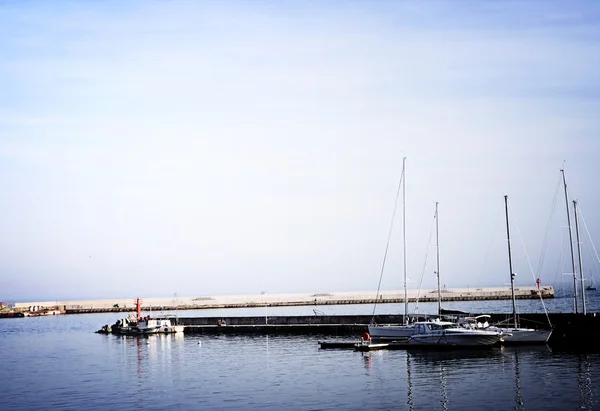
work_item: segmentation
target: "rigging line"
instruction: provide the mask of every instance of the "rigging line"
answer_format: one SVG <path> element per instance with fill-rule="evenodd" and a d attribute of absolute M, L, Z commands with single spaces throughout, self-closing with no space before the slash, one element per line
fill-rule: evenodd
<path fill-rule="evenodd" d="M 404 177 L 404 168 L 403 168 L 398 186 L 397 193 L 394 205 L 390 227 L 384 254 L 377 291 L 371 322 L 373 324 L 378 299 L 381 287 L 382 278 L 387 258 L 391 236 L 392 235 L 395 218 L 398 202 L 399 197 L 402 184 Z"/>
<path fill-rule="evenodd" d="M 499 209 L 495 219 L 494 224 L 492 228 L 492 234 L 490 235 L 490 239 L 484 259 L 480 272 L 480 276 L 479 281 L 481 284 L 481 279 L 483 276 L 484 269 L 485 269 L 490 250 L 494 239 L 493 234 L 496 230 L 497 225 L 499 220 L 502 213 L 502 210 Z"/>
<path fill-rule="evenodd" d="M 559 177 L 556 186 L 554 196 L 548 221 L 542 245 L 542 250 L 540 254 L 540 258 L 538 264 L 537 278 L 541 279 L 541 275 L 547 247 L 549 230 L 553 219 L 559 192 L 560 188 L 561 179 L 561 175 L 559 172 Z"/>
<path fill-rule="evenodd" d="M 426 251 L 425 256 L 421 278 L 419 284 L 418 292 L 416 302 L 416 306 L 415 310 L 419 311 L 418 310 L 418 306 L 421 292 L 421 288 L 423 280 L 425 273 L 428 257 L 429 253 L 431 249 L 431 244 L 433 233 L 433 232 L 435 225 L 435 216 L 434 216 L 431 227 Z"/>
<path fill-rule="evenodd" d="M 491 250 L 494 238 L 494 234 L 497 229 L 498 223 L 503 210 L 499 208 L 491 231 L 490 238 L 484 259 L 480 270 L 479 277 L 477 283 L 478 287 L 482 285 L 482 280 L 484 272 L 486 266 L 490 251 Z M 471 301 L 469 305 L 471 310 L 474 307 L 475 301 Z"/>
<path fill-rule="evenodd" d="M 580 215 L 582 221 L 587 235 L 591 245 L 594 251 L 594 253 L 598 262 L 600 263 L 600 259 L 598 255 L 598 253 L 593 242 L 583 216 L 583 214 L 580 207 L 578 207 L 579 209 L 579 217 Z"/>
<path fill-rule="evenodd" d="M 516 225 L 518 235 L 521 241 L 525 256 L 533 278 L 535 284 L 536 278 L 525 246 L 523 238 L 521 234 L 519 226 L 517 222 L 516 215 L 509 202 L 509 208 L 513 216 L 513 220 L 515 227 Z M 547 319 L 550 326 L 552 325 L 550 320 L 549 315 L 544 302 L 542 296 L 541 292 L 537 292 L 539 297 Z"/>
<path fill-rule="evenodd" d="M 600 265 L 600 259 L 597 251 L 586 224 L 584 218 L 583 214 L 580 207 L 579 208 L 579 216 L 580 216 L 588 238 L 589 239 L 588 248 L 589 249 L 591 245 L 591 247 L 596 257 L 596 261 L 594 261 L 594 266 L 598 271 L 598 267 L 596 264 L 597 261 Z"/>
<path fill-rule="evenodd" d="M 554 280 L 554 283 L 560 285 L 561 295 L 564 293 L 564 280 L 563 275 L 564 269 L 566 262 L 566 258 L 567 240 L 565 235 L 561 235 L 561 240 L 560 255 L 559 253 L 556 269 Z M 559 281 L 557 283 L 557 277 Z"/>
<path fill-rule="evenodd" d="M 594 279 L 594 271 L 598 272 L 598 264 L 592 258 L 592 262 L 593 268 L 594 269 L 590 270 L 590 280 L 594 285 L 596 282 Z M 590 254 L 593 252 L 592 247 L 591 247 L 589 242 L 586 242 L 587 249 Z"/>

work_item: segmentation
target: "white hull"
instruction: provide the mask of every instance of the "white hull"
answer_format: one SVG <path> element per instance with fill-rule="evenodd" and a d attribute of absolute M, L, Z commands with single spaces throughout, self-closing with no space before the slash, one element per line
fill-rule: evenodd
<path fill-rule="evenodd" d="M 551 330 L 538 330 L 522 328 L 494 328 L 503 333 L 503 339 L 506 344 L 546 344 L 549 339 L 552 332 Z M 493 329 L 492 327 L 487 329 Z"/>
<path fill-rule="evenodd" d="M 185 326 L 179 325 L 171 325 L 170 320 L 155 320 L 151 319 L 146 321 L 140 321 L 137 327 L 132 327 L 131 330 L 135 334 L 147 335 L 150 334 L 168 334 L 172 333 L 183 332 Z"/>
<path fill-rule="evenodd" d="M 502 333 L 497 331 L 489 331 L 466 329 L 449 322 L 434 321 L 436 322 L 420 322 L 415 324 L 413 334 L 408 341 L 409 344 L 427 346 L 446 346 L 469 347 L 490 346 L 502 341 Z"/>
<path fill-rule="evenodd" d="M 444 330 L 443 332 L 437 333 L 420 334 L 414 335 L 409 339 L 409 344 L 422 345 L 433 345 L 456 346 L 469 346 L 473 347 L 480 346 L 489 346 L 498 343 L 502 340 L 502 336 L 498 333 L 494 332 L 478 331 L 474 331 L 471 333 L 457 332 L 453 332 L 450 330 Z"/>
<path fill-rule="evenodd" d="M 499 332 L 503 333 L 503 341 L 507 344 L 545 344 L 549 340 L 552 330 L 538 330 L 526 328 L 514 327 L 503 327 L 492 325 L 493 326 L 488 325 L 489 315 L 482 315 L 477 317 L 468 317 L 462 320 L 461 326 L 473 330 L 483 330 Z"/>
<path fill-rule="evenodd" d="M 408 340 L 406 339 L 410 338 L 414 331 L 414 327 L 412 325 L 408 326 L 402 325 L 392 325 L 388 326 L 368 326 L 369 333 L 372 339 L 380 341 Z"/>

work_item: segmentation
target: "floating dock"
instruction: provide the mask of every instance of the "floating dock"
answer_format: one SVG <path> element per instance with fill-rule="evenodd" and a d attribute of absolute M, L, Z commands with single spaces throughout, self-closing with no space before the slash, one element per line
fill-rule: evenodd
<path fill-rule="evenodd" d="M 366 352 L 380 350 L 387 349 L 391 346 L 390 345 L 389 343 L 373 343 L 369 344 L 357 344 L 355 348 L 357 351 Z"/>
<path fill-rule="evenodd" d="M 358 342 L 336 341 L 320 341 L 318 342 L 319 344 L 321 349 L 355 349 L 358 344 Z"/>

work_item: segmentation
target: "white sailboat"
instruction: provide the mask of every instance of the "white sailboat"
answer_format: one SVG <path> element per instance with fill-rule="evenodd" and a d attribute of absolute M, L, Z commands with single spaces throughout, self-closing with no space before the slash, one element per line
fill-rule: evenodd
<path fill-rule="evenodd" d="M 403 158 L 403 164 L 401 177 L 402 187 L 402 193 L 403 229 L 403 266 L 404 288 L 404 300 L 405 306 L 404 310 L 403 325 L 379 325 L 371 324 L 368 328 L 368 332 L 373 340 L 378 341 L 406 341 L 412 335 L 414 328 L 413 326 L 408 324 L 408 304 L 407 281 L 406 247 L 406 213 L 405 209 L 406 197 L 406 186 L 405 181 L 406 177 L 405 172 L 406 158 Z"/>
<path fill-rule="evenodd" d="M 592 271 L 590 269 L 590 278 L 591 280 L 589 285 L 585 286 L 585 291 L 596 291 L 597 289 L 597 288 L 594 283 Z"/>
<path fill-rule="evenodd" d="M 503 339 L 505 344 L 545 344 L 549 340 L 552 330 L 538 330 L 519 327 L 516 309 L 516 304 L 514 284 L 515 275 L 513 271 L 512 264 L 508 207 L 508 196 L 504 195 L 505 203 L 506 224 L 507 232 L 508 254 L 511 284 L 513 327 L 506 327 L 492 326 L 484 327 L 485 330 L 489 330 L 500 331 L 504 334 Z M 478 317 L 477 323 L 482 324 Z"/>

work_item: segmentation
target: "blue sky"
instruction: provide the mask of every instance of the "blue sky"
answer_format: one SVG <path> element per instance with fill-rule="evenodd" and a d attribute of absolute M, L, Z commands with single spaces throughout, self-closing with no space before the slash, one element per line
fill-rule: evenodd
<path fill-rule="evenodd" d="M 563 282 L 566 226 L 563 197 L 550 220 L 553 199 L 563 160 L 571 195 L 578 199 L 592 239 L 598 242 L 600 223 L 597 185 L 600 120 L 600 4 L 591 2 L 164 2 L 4 2 L 0 8 L 0 185 L 0 300 L 185 295 L 376 290 L 403 156 L 407 156 L 407 260 L 411 288 L 435 286 L 433 251 L 426 257 L 435 200 L 440 202 L 440 247 L 442 282 L 451 287 L 504 285 L 508 279 L 504 228 L 497 216 L 503 212 L 503 195 L 508 194 L 525 247 L 515 238 L 514 263 L 520 285 L 534 284 L 522 250 L 526 249 L 536 271 L 545 233 L 549 229 L 542 282 Z M 397 220 L 382 287 L 396 290 L 402 286 L 402 241 Z M 600 266 L 585 245 L 584 271 Z"/>

